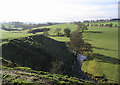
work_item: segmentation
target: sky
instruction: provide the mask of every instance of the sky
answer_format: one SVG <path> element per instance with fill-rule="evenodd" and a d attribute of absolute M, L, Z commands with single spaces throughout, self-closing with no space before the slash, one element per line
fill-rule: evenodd
<path fill-rule="evenodd" d="M 0 0 L 0 11 L 1 9 L 0 16 L 0 22 L 18 21 L 23 22 L 37 22 L 41 23 L 48 22 L 69 22 L 78 21 L 87 20 L 102 19 L 106 19 L 117 18 L 118 16 L 118 4 L 119 0 L 85 0 Z"/>

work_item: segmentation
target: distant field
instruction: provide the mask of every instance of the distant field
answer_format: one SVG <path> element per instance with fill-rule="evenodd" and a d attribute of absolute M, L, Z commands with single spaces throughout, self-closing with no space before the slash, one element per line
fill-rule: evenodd
<path fill-rule="evenodd" d="M 59 25 L 47 26 L 47 28 L 51 28 L 49 32 L 50 35 L 55 35 L 57 34 L 53 32 L 57 29 L 55 28 L 61 28 L 61 29 L 60 33 L 64 33 L 64 29 L 67 28 L 68 28 L 72 31 L 75 31 L 77 27 L 77 25 L 73 24 L 57 24 Z M 67 42 L 70 40 L 68 37 L 51 37 L 51 36 L 49 37 L 58 41 Z"/>
<path fill-rule="evenodd" d="M 21 37 L 26 37 L 27 36 L 34 35 L 36 34 L 27 33 L 27 31 L 7 31 L 0 29 L 0 30 L 2 33 L 2 39 L 13 39 Z M 35 33 L 38 34 L 43 34 L 41 33 Z"/>
<path fill-rule="evenodd" d="M 35 34 L 29 33 L 28 34 L 28 30 L 20 31 L 7 31 L 0 29 L 1 32 L 2 30 L 2 39 L 13 39 L 21 37 L 24 37 L 32 35 L 42 34 L 44 32 L 39 32 Z M 61 24 L 48 26 L 33 28 L 31 29 L 37 29 L 46 28 L 44 27 L 49 28 L 50 28 L 50 31 L 48 33 L 51 35 L 55 35 L 57 34 L 53 32 L 57 29 L 55 28 L 61 28 L 61 29 L 60 33 L 64 33 L 64 29 L 67 28 L 71 29 L 71 31 L 72 31 L 76 30 L 77 26 L 78 25 L 72 24 L 68 24 L 70 23 L 66 24 Z M 51 36 L 49 37 L 58 41 L 63 41 L 64 42 L 69 41 L 69 38 L 65 37 L 51 37 Z"/>
<path fill-rule="evenodd" d="M 2 32 L 1 36 L 2 34 L 2 40 L 3 40 L 1 44 L 0 42 L 0 45 L 8 42 L 5 40 L 8 39 L 9 40 L 18 38 L 25 37 L 33 35 L 42 34 L 42 32 L 34 34 L 25 32 L 23 31 L 9 31 L 1 30 L 0 28 L 1 33 Z"/>
<path fill-rule="evenodd" d="M 75 31 L 77 27 L 77 25 L 73 24 L 68 24 L 70 23 L 66 24 L 60 24 L 48 26 L 40 27 L 41 28 L 46 28 L 44 27 L 49 28 L 50 28 L 49 34 L 51 35 L 55 35 L 56 33 L 53 32 L 57 29 L 55 28 L 61 28 L 61 29 L 60 33 L 64 33 L 64 29 L 67 28 L 68 28 L 72 31 Z"/>
<path fill-rule="evenodd" d="M 86 61 L 84 64 L 82 69 L 85 71 L 89 72 L 91 74 L 98 75 L 102 75 L 104 74 L 108 79 L 112 79 L 113 80 L 118 81 L 118 58 L 119 60 L 118 55 L 118 28 L 114 28 L 98 27 L 89 27 L 88 31 L 86 31 L 86 33 L 85 37 L 84 37 L 86 41 L 92 44 L 96 59 L 90 61 Z"/>
<path fill-rule="evenodd" d="M 54 33 L 57 28 L 61 28 L 61 29 L 60 33 L 64 34 L 64 30 L 65 28 L 69 28 L 71 31 L 71 32 L 76 30 L 77 26 L 78 25 L 68 23 L 66 24 L 60 24 L 48 26 L 40 27 L 31 29 L 33 30 L 36 29 L 46 28 L 50 28 L 50 31 L 47 32 L 51 35 L 56 35 L 56 33 Z M 67 37 L 59 37 L 47 36 L 55 40 L 64 42 L 68 42 L 70 39 Z M 23 31 L 25 32 L 29 31 L 27 30 Z"/>

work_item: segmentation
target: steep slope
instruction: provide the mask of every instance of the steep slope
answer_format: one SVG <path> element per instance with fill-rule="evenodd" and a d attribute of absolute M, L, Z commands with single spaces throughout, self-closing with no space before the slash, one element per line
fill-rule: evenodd
<path fill-rule="evenodd" d="M 53 73 L 62 73 L 66 74 L 71 73 L 72 62 L 73 60 L 73 55 L 69 53 L 65 44 L 66 43 L 56 41 L 47 37 L 40 35 L 34 35 L 36 36 L 32 36 L 16 39 L 10 40 L 9 43 L 5 44 L 2 46 L 3 50 L 3 55 L 2 55 L 4 59 L 12 61 L 12 62 L 17 64 L 19 66 L 24 66 L 29 67 L 35 70 L 38 70 L 49 71 Z"/>

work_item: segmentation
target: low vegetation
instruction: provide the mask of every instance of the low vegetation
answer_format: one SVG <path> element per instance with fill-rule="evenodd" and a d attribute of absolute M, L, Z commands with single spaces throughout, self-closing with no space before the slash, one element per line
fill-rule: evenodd
<path fill-rule="evenodd" d="M 6 67 L 1 67 L 3 68 L 3 72 L 2 76 L 3 80 L 3 85 L 6 84 L 12 83 L 13 84 L 39 84 L 37 83 L 41 84 L 45 84 L 54 85 L 52 84 L 59 85 L 57 84 L 66 85 L 80 84 L 84 83 L 85 84 L 93 84 L 93 82 L 80 79 L 75 77 L 71 77 L 66 75 L 55 74 L 55 73 L 52 74 L 48 72 L 41 71 L 37 71 L 30 69 L 32 68 L 24 67 L 16 67 L 12 68 L 8 67 L 10 68 Z"/>

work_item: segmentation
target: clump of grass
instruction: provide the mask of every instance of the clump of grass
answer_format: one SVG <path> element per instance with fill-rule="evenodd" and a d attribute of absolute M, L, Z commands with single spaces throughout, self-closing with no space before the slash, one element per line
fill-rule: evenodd
<path fill-rule="evenodd" d="M 2 74 L 2 77 L 3 79 L 11 76 L 12 75 L 6 74 Z"/>
<path fill-rule="evenodd" d="M 28 71 L 33 70 L 31 68 L 25 67 L 14 67 L 13 69 L 19 70 Z"/>
<path fill-rule="evenodd" d="M 33 82 L 26 81 L 22 79 L 19 78 L 12 81 L 13 84 L 19 84 L 17 85 L 22 84 L 23 85 L 28 84 L 32 84 Z"/>
<path fill-rule="evenodd" d="M 38 81 L 40 79 L 45 79 L 51 83 L 58 84 L 62 84 L 60 85 L 64 84 L 66 85 L 69 84 L 67 85 L 71 84 L 75 84 L 84 83 L 82 82 L 87 83 L 91 83 L 93 82 L 89 82 L 81 79 L 81 80 L 75 77 L 70 77 L 66 75 L 55 74 L 55 73 L 52 74 L 48 72 L 40 71 L 36 71 L 29 69 L 31 68 L 23 67 L 11 68 L 11 69 L 6 67 L 6 69 L 4 66 L 5 70 L 10 70 L 8 69 L 12 70 L 10 69 L 17 70 L 21 70 L 24 72 L 18 75 L 20 76 L 14 76 L 13 78 L 9 79 L 10 81 L 12 79 L 12 83 L 17 84 L 24 84 L 32 82 L 31 83 Z M 18 78 L 23 75 L 27 76 L 31 76 L 34 78 L 30 81 L 27 81 L 23 79 Z M 8 75 L 4 75 L 2 76 L 6 76 Z M 10 76 L 9 74 L 8 76 Z M 29 73 L 26 73 L 27 72 Z M 33 72 L 35 73 L 32 73 Z"/>

